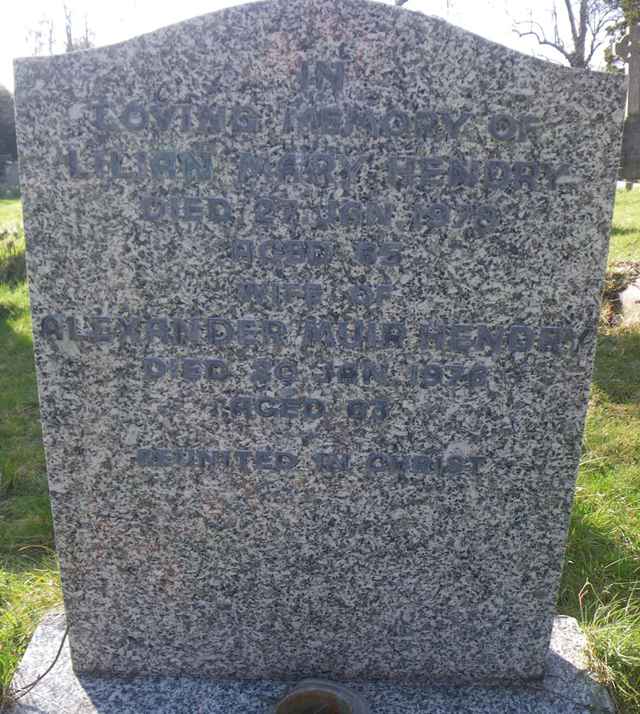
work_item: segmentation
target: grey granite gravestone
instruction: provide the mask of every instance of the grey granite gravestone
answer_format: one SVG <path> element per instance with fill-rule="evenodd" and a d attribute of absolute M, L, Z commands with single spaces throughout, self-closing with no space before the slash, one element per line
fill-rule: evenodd
<path fill-rule="evenodd" d="M 276 0 L 217 12 L 112 47 L 16 63 L 16 101 L 35 344 L 48 470 L 74 669 L 80 673 L 205 676 L 220 679 L 289 679 L 306 676 L 402 682 L 509 683 L 542 677 L 551 632 L 589 386 L 623 115 L 624 80 L 555 66 L 505 49 L 433 18 L 362 0 Z"/>

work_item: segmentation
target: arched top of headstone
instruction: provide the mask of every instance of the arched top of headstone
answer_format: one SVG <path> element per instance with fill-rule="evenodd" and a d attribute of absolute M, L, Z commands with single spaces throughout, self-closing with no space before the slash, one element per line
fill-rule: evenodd
<path fill-rule="evenodd" d="M 330 49 L 348 52 L 348 47 L 367 46 L 373 51 L 351 58 L 354 64 L 368 62 L 376 69 L 396 67 L 405 73 L 407 80 L 416 77 L 428 78 L 442 70 L 454 80 L 458 71 L 479 88 L 494 75 L 490 65 L 496 62 L 502 74 L 509 71 L 509 65 L 523 65 L 533 73 L 545 72 L 557 77 L 578 75 L 607 76 L 601 73 L 573 69 L 530 56 L 492 42 L 438 18 L 402 8 L 367 0 L 269 0 L 230 7 L 174 24 L 113 45 L 49 57 L 24 58 L 16 60 L 18 67 L 54 64 L 71 68 L 95 62 L 97 71 L 102 63 L 119 62 L 127 64 L 142 79 L 157 70 L 167 73 L 167 82 L 189 62 L 192 68 L 206 57 L 210 71 L 219 73 L 223 69 L 229 80 L 241 75 L 258 83 L 266 68 L 257 62 L 257 57 L 270 62 L 268 72 L 275 72 L 282 66 L 296 60 L 300 53 L 325 53 Z M 96 77 L 95 89 L 108 90 L 108 82 Z M 252 59 L 249 66 L 244 62 L 249 52 Z"/>
<path fill-rule="evenodd" d="M 167 673 L 246 679 L 292 678 L 311 672 L 333 680 L 493 682 L 541 677 L 551 631 L 588 392 L 618 157 L 625 79 L 546 64 L 424 15 L 362 0 L 280 0 L 226 9 L 109 47 L 16 63 L 17 124 L 35 343 L 50 482 L 74 666 L 79 671 Z"/>
<path fill-rule="evenodd" d="M 611 121 L 597 127 L 599 132 L 614 132 L 617 101 L 623 80 L 606 74 L 573 70 L 537 59 L 486 40 L 441 20 L 402 8 L 363 0 L 272 0 L 228 8 L 169 26 L 115 45 L 51 57 L 16 60 L 16 100 L 19 113 L 28 94 L 34 108 L 38 97 L 47 104 L 47 126 L 56 131 L 68 123 L 68 135 L 77 137 L 88 127 L 115 131 L 133 128 L 142 136 L 162 129 L 164 138 L 177 135 L 178 122 L 158 107 L 172 105 L 171 112 L 184 114 L 183 125 L 198 123 L 196 115 L 204 105 L 247 106 L 254 116 L 258 133 L 276 113 L 300 106 L 308 100 L 326 105 L 337 103 L 367 112 L 369 107 L 393 107 L 400 111 L 440 111 L 443 107 L 473 116 L 484 114 L 491 106 L 493 113 L 533 114 L 577 151 L 606 105 Z M 113 117 L 113 105 L 142 102 L 142 116 Z M 406 135 L 395 140 L 410 150 L 414 144 Z M 225 133 L 233 132 L 230 119 L 226 118 Z M 471 138 L 469 123 L 461 132 Z M 564 116 L 572 116 L 572 130 Z M 23 122 L 24 133 L 31 122 Z M 33 116 L 41 124 L 43 116 Z"/>

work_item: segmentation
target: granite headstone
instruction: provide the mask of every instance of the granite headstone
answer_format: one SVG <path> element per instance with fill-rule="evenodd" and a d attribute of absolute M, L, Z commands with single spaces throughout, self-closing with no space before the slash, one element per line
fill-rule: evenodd
<path fill-rule="evenodd" d="M 549 64 L 486 41 L 437 19 L 365 0 L 276 0 L 223 10 L 112 47 L 16 62 L 17 122 L 37 369 L 49 481 L 75 671 L 206 676 L 221 679 L 320 677 L 407 682 L 498 682 L 540 677 L 549 645 L 588 396 L 623 117 L 624 79 Z"/>

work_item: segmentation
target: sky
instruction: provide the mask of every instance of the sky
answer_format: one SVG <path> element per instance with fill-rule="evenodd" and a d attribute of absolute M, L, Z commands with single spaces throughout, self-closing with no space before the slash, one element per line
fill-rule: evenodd
<path fill-rule="evenodd" d="M 99 46 L 115 43 L 185 19 L 242 3 L 232 0 L 181 0 L 177 2 L 164 2 L 156 0 L 66 0 L 80 31 L 86 15 L 90 29 L 94 32 L 94 45 Z M 532 7 L 536 7 L 535 16 L 543 20 L 549 17 L 552 0 L 408 0 L 405 8 L 443 17 L 451 22 L 492 40 L 527 53 L 559 61 L 559 56 L 548 50 L 544 52 L 532 39 L 520 39 L 513 31 L 513 21 L 527 19 Z M 21 0 L 9 4 L 9 10 L 4 10 L 0 19 L 0 83 L 13 91 L 13 58 L 34 55 L 34 40 L 28 36 L 45 16 L 53 19 L 58 43 L 62 42 L 65 0 Z M 392 5 L 394 0 L 381 0 Z"/>

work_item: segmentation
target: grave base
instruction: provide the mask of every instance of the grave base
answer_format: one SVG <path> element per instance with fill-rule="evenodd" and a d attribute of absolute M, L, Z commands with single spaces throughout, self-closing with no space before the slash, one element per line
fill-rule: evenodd
<path fill-rule="evenodd" d="M 77 676 L 72 670 L 69 649 L 66 642 L 60 657 L 50 673 L 28 694 L 16 703 L 14 714 L 268 714 L 275 703 L 292 688 L 293 683 L 271 682 L 216 682 L 186 678 L 158 678 L 138 677 L 125 679 L 86 675 Z M 596 712 L 615 713 L 615 708 L 605 688 L 595 682 L 586 667 L 585 640 L 574 618 L 556 617 L 545 678 L 538 683 L 520 687 L 485 687 L 481 686 L 416 688 L 382 683 L 352 683 L 348 685 L 367 701 L 373 714 L 492 714 L 508 712 L 534 714 L 592 714 Z M 55 658 L 65 627 L 64 614 L 49 614 L 37 629 L 14 680 L 15 688 L 23 687 L 41 675 Z"/>

